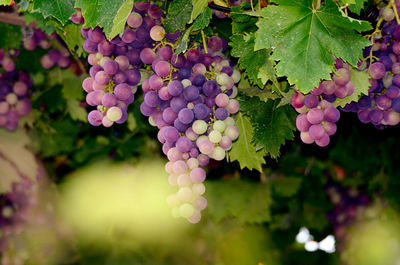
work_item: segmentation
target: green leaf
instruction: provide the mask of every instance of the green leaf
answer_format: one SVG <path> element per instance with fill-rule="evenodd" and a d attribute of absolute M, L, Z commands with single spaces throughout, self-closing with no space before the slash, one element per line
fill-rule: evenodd
<path fill-rule="evenodd" d="M 68 99 L 66 102 L 66 112 L 71 116 L 72 120 L 78 121 L 87 122 L 87 117 L 88 113 L 87 113 L 86 109 L 80 106 L 80 101 L 78 100 L 72 99 Z"/>
<path fill-rule="evenodd" d="M 256 23 L 258 20 L 257 18 L 252 16 L 248 14 L 246 14 L 246 10 L 249 10 L 251 7 L 250 3 L 244 2 L 239 6 L 232 6 L 231 8 L 232 28 L 232 32 L 235 34 L 240 34 L 244 32 L 254 32 L 257 30 Z"/>
<path fill-rule="evenodd" d="M 81 25 L 73 24 L 75 23 L 70 23 L 64 26 L 63 26 L 59 23 L 57 21 L 51 20 L 53 21 L 49 21 L 46 25 L 52 25 L 55 29 L 58 34 L 64 41 L 67 45 L 68 49 L 73 53 L 76 53 L 77 56 L 81 56 L 83 52 L 83 48 L 82 50 L 84 40 L 81 34 Z"/>
<path fill-rule="evenodd" d="M 360 15 L 361 10 L 363 9 L 366 2 L 368 2 L 368 0 L 341 0 L 339 1 L 342 6 L 346 4 L 346 3 L 349 4 L 348 8 L 349 8 L 351 12 L 356 13 L 358 15 Z"/>
<path fill-rule="evenodd" d="M 187 30 L 182 33 L 178 40 L 178 44 L 174 52 L 176 54 L 184 53 L 186 50 L 188 46 L 190 34 L 192 32 L 193 26 L 192 24 Z"/>
<path fill-rule="evenodd" d="M 127 18 L 132 9 L 133 5 L 133 0 L 123 1 L 125 0 L 115 0 L 111 1 L 105 0 L 75 0 L 75 7 L 81 9 L 83 16 L 85 20 L 84 27 L 89 27 L 93 28 L 99 26 L 103 28 L 106 36 L 109 39 L 111 39 L 122 32 L 124 28 Z"/>
<path fill-rule="evenodd" d="M 270 52 L 268 52 L 266 57 L 264 65 L 260 68 L 259 72 L 257 77 L 261 80 L 264 85 L 269 81 L 273 81 L 272 82 L 280 91 L 280 85 L 277 79 L 276 72 L 274 67 L 275 63 L 270 59 Z"/>
<path fill-rule="evenodd" d="M 288 1 L 276 0 L 279 6 L 270 5 L 261 12 L 263 19 L 257 23 L 258 28 L 255 49 L 257 50 L 275 47 L 271 59 L 278 61 L 276 68 L 279 76 L 287 76 L 289 84 L 295 84 L 300 91 L 307 93 L 317 86 L 321 79 L 329 79 L 335 62 L 332 55 L 342 59 L 352 65 L 356 65 L 362 55 L 363 48 L 371 44 L 368 40 L 356 32 L 371 28 L 367 22 L 353 21 L 342 15 L 336 4 L 333 0 L 327 0 L 323 6 L 317 10 L 313 9 L 311 0 Z"/>
<path fill-rule="evenodd" d="M 355 69 L 351 68 L 349 69 L 351 76 L 351 81 L 354 85 L 355 89 L 352 95 L 344 98 L 337 98 L 332 104 L 336 107 L 341 106 L 339 107 L 344 107 L 345 105 L 350 103 L 354 101 L 357 102 L 362 95 L 368 95 L 368 91 L 370 86 L 369 79 L 369 74 L 367 70 L 363 71 L 358 71 Z"/>
<path fill-rule="evenodd" d="M 76 122 L 68 118 L 64 118 L 60 120 L 54 120 L 50 123 L 53 127 L 53 131 L 45 134 L 45 133 L 38 129 L 33 132 L 32 133 L 38 142 L 40 147 L 41 155 L 44 158 L 53 156 L 64 153 L 72 152 L 75 148 L 75 142 L 80 129 Z"/>
<path fill-rule="evenodd" d="M 270 187 L 269 185 L 238 180 L 231 180 L 227 181 L 208 181 L 206 185 L 208 205 L 207 210 L 213 219 L 214 219 L 218 222 L 226 218 L 233 218 L 243 224 L 246 223 L 262 223 L 270 220 L 270 206 L 272 202 L 271 197 Z"/>
<path fill-rule="evenodd" d="M 134 131 L 137 129 L 137 122 L 135 117 L 134 114 L 130 113 L 128 115 L 127 122 L 127 126 L 129 130 L 133 132 Z"/>
<path fill-rule="evenodd" d="M 205 11 L 208 5 L 208 0 L 192 0 L 192 4 L 193 8 L 191 15 L 191 17 L 189 23 L 191 23 L 201 14 Z"/>
<path fill-rule="evenodd" d="M 48 22 L 40 13 L 34 12 L 27 12 L 23 14 L 27 24 L 29 24 L 35 21 L 36 21 L 37 27 L 41 29 L 46 33 L 49 35 L 55 31 L 55 28 L 53 24 L 49 24 L 46 22 Z"/>
<path fill-rule="evenodd" d="M 195 31 L 203 29 L 209 25 L 212 15 L 212 13 L 211 9 L 207 7 L 203 13 L 197 18 L 193 24 L 193 31 Z"/>
<path fill-rule="evenodd" d="M 299 190 L 301 187 L 302 180 L 301 178 L 291 177 L 283 177 L 285 178 L 280 178 L 271 180 L 270 183 L 273 190 L 277 194 L 282 197 L 291 197 L 295 195 Z"/>
<path fill-rule="evenodd" d="M 238 86 L 238 91 L 246 95 L 251 97 L 256 96 L 260 98 L 261 100 L 265 102 L 270 99 L 275 99 L 280 98 L 278 94 L 273 92 L 271 86 L 264 86 L 262 89 L 258 87 L 250 85 L 249 81 L 245 78 L 242 78 L 239 83 Z"/>
<path fill-rule="evenodd" d="M 14 132 L 9 132 L 0 128 L 0 193 L 10 191 L 12 183 L 19 180 L 22 174 L 32 180 L 34 180 L 38 171 L 38 165 L 35 159 L 35 156 L 25 147 L 31 142 L 28 136 L 21 129 Z"/>
<path fill-rule="evenodd" d="M 16 48 L 16 49 L 20 48 L 22 37 L 21 27 L 13 25 L 2 23 L 0 23 L 0 47 L 3 48 Z"/>
<path fill-rule="evenodd" d="M 167 32 L 174 32 L 178 30 L 180 30 L 188 23 L 191 18 L 191 16 L 193 8 L 192 4 L 190 0 L 174 0 L 170 5 L 168 9 L 168 13 L 165 22 L 164 27 Z"/>
<path fill-rule="evenodd" d="M 36 0 L 32 3 L 34 4 L 34 9 L 40 9 L 41 12 L 44 18 L 46 18 L 50 16 L 55 18 L 56 19 L 63 25 L 68 22 L 71 16 L 76 12 L 73 6 L 73 0 Z"/>
<path fill-rule="evenodd" d="M 0 5 L 2 5 L 6 6 L 10 5 L 10 4 L 12 0 L 0 0 Z"/>
<path fill-rule="evenodd" d="M 257 97 L 251 97 L 243 96 L 240 98 L 241 106 L 241 111 L 250 117 L 250 120 L 254 128 L 254 135 L 253 140 L 256 144 L 257 147 L 264 147 L 265 151 L 273 158 L 277 158 L 280 154 L 280 147 L 284 144 L 286 139 L 290 140 L 294 138 L 295 122 L 296 113 L 291 106 L 287 105 L 278 108 L 279 100 L 268 100 L 267 102 L 263 102 Z"/>
<path fill-rule="evenodd" d="M 251 82 L 252 83 L 259 86 L 259 87 L 263 87 L 263 84 L 261 80 L 258 76 L 259 72 L 261 68 L 265 63 L 267 56 L 266 50 L 254 51 L 254 35 L 241 35 L 237 34 L 230 38 L 231 42 L 229 44 L 232 48 L 231 55 L 235 57 L 239 57 L 239 68 L 244 71 L 244 74 L 248 76 Z"/>
<path fill-rule="evenodd" d="M 229 152 L 229 156 L 231 161 L 238 161 L 241 169 L 245 168 L 245 167 L 251 170 L 255 169 L 262 172 L 262 164 L 265 164 L 264 156 L 266 151 L 262 150 L 257 151 L 256 147 L 254 146 L 252 142 L 254 131 L 248 117 L 244 116 L 240 111 L 236 117 L 236 125 L 239 129 L 239 136 L 237 140 L 232 144 L 232 148 Z"/>
<path fill-rule="evenodd" d="M 122 32 L 125 28 L 126 21 L 132 10 L 134 2 L 133 0 L 126 0 L 120 7 L 116 14 L 112 23 L 104 23 L 104 29 L 108 38 L 111 39 L 113 38 Z"/>

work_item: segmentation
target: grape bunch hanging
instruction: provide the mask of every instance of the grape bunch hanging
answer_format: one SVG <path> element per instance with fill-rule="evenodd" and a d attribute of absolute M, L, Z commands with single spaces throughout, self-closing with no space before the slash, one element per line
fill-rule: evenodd
<path fill-rule="evenodd" d="M 237 95 L 236 85 L 240 79 L 240 72 L 233 68 L 233 64 L 223 55 L 228 43 L 222 38 L 215 36 L 209 38 L 207 43 L 195 43 L 183 54 L 177 54 L 176 49 L 180 32 L 166 34 L 162 23 L 165 14 L 157 5 L 149 2 L 137 2 L 128 18 L 124 32 L 111 40 L 107 40 L 100 28 L 88 29 L 82 28 L 82 34 L 86 39 L 83 47 L 89 54 L 90 76 L 83 81 L 83 88 L 87 93 L 86 102 L 97 109 L 90 112 L 88 118 L 90 123 L 95 126 L 102 125 L 108 127 L 115 123 L 125 123 L 127 116 L 127 107 L 134 101 L 134 94 L 141 79 L 141 71 L 151 72 L 150 78 L 144 79 L 141 85 L 144 93 L 143 102 L 140 106 L 142 114 L 149 117 L 150 124 L 159 127 L 158 139 L 163 145 L 162 149 L 169 161 L 164 169 L 170 174 L 169 179 L 170 184 L 179 187 L 177 193 L 168 197 L 167 202 L 172 208 L 172 212 L 175 217 L 183 217 L 194 223 L 200 222 L 201 216 L 200 211 L 206 207 L 208 201 L 202 196 L 205 191 L 204 181 L 207 173 L 202 167 L 208 165 L 210 159 L 223 160 L 233 141 L 238 138 L 239 131 L 230 115 L 239 112 L 239 102 L 233 98 Z M 83 21 L 79 12 L 73 17 L 74 23 L 82 23 Z"/>

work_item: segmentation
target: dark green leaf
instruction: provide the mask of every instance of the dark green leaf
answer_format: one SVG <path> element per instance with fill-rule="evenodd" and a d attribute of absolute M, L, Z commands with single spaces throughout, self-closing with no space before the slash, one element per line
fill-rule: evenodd
<path fill-rule="evenodd" d="M 291 106 L 287 105 L 278 108 L 279 100 L 269 100 L 266 102 L 261 101 L 258 97 L 251 97 L 243 96 L 240 98 L 241 106 L 241 111 L 250 117 L 251 122 L 255 129 L 255 131 L 253 139 L 257 146 L 264 147 L 265 151 L 273 158 L 277 158 L 280 154 L 280 148 L 285 142 L 285 140 L 290 140 L 294 138 L 293 130 L 296 130 L 295 121 L 296 114 L 294 110 Z"/>
<path fill-rule="evenodd" d="M 71 16 L 76 12 L 73 6 L 73 0 L 36 0 L 32 3 L 34 4 L 34 9 L 40 9 L 40 11 L 44 17 L 45 18 L 49 17 L 50 16 L 55 18 L 56 19 L 63 25 L 68 22 Z"/>
<path fill-rule="evenodd" d="M 235 218 L 241 223 L 260 223 L 270 221 L 270 216 L 271 194 L 269 185 L 257 183 L 252 183 L 239 180 L 230 180 L 228 181 L 210 181 L 206 183 L 208 206 L 207 208 L 212 218 L 219 222 L 220 221 L 226 218 Z"/>
<path fill-rule="evenodd" d="M 262 172 L 262 166 L 265 162 L 264 158 L 265 154 L 265 150 L 257 150 L 252 141 L 254 134 L 254 130 L 250 122 L 248 117 L 244 116 L 239 112 L 236 118 L 236 125 L 239 129 L 239 136 L 237 140 L 233 143 L 232 148 L 229 152 L 229 157 L 231 161 L 238 161 L 241 169 L 245 168 L 245 167 L 251 170 L 255 169 Z"/>
<path fill-rule="evenodd" d="M 267 54 L 266 50 L 254 51 L 254 35 L 241 35 L 237 34 L 230 38 L 231 42 L 229 43 L 232 48 L 231 54 L 235 57 L 239 57 L 239 68 L 243 70 L 245 74 L 249 77 L 251 83 L 258 85 L 259 87 L 263 87 L 262 80 L 258 76 L 260 69 L 265 63 L 267 58 Z"/>
<path fill-rule="evenodd" d="M 0 47 L 3 48 L 16 48 L 16 49 L 20 48 L 22 37 L 21 27 L 13 25 L 2 23 L 0 23 Z"/>
<path fill-rule="evenodd" d="M 355 31 L 364 31 L 371 28 L 367 22 L 352 20 L 342 14 L 333 0 L 329 0 L 318 10 L 313 9 L 311 0 L 288 1 L 276 0 L 279 6 L 270 5 L 261 12 L 263 19 L 257 23 L 258 27 L 255 50 L 274 48 L 271 59 L 279 61 L 276 66 L 278 76 L 287 76 L 289 84 L 295 84 L 300 91 L 307 93 L 317 86 L 321 79 L 329 79 L 335 62 L 332 55 L 342 59 L 352 65 L 356 65 L 362 55 L 363 48 L 370 45 L 369 41 Z"/>
<path fill-rule="evenodd" d="M 168 9 L 168 13 L 166 19 L 164 27 L 167 32 L 174 32 L 178 30 L 181 30 L 189 21 L 190 20 L 193 7 L 191 1 L 189 0 L 174 0 L 170 5 Z"/>
<path fill-rule="evenodd" d="M 291 177 L 284 177 L 282 178 L 274 179 L 270 181 L 271 186 L 274 192 L 276 192 L 279 196 L 284 197 L 289 197 L 293 196 L 297 193 L 301 186 L 302 179 L 301 178 Z"/>
<path fill-rule="evenodd" d="M 211 9 L 207 7 L 204 12 L 200 14 L 193 24 L 193 31 L 197 31 L 198 30 L 203 29 L 209 25 L 212 16 L 212 12 Z"/>
<path fill-rule="evenodd" d="M 108 39 L 111 39 L 122 32 L 124 28 L 127 18 L 133 6 L 133 0 L 123 1 L 125 0 L 115 0 L 111 1 L 105 0 L 75 0 L 75 7 L 81 9 L 83 16 L 85 20 L 84 26 L 93 28 L 97 26 L 104 28 L 104 32 Z"/>

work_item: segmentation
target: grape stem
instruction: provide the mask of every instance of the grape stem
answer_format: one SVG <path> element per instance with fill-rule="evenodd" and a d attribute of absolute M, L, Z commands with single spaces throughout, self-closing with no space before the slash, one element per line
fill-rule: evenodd
<path fill-rule="evenodd" d="M 205 35 L 203 30 L 201 30 L 202 39 L 205 53 L 208 54 L 207 43 L 206 42 Z"/>
<path fill-rule="evenodd" d="M 390 4 L 394 12 L 396 19 L 397 24 L 400 24 L 400 20 L 397 9 L 395 2 L 395 0 L 390 0 Z"/>

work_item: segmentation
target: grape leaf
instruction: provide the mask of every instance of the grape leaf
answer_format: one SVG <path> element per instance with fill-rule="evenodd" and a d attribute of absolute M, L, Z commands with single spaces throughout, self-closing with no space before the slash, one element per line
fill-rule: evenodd
<path fill-rule="evenodd" d="M 111 1 L 105 0 L 75 0 L 75 7 L 81 9 L 83 16 L 85 20 L 84 27 L 94 28 L 97 26 L 103 27 L 106 37 L 109 39 L 111 39 L 122 32 L 124 28 L 127 18 L 133 6 L 133 0 L 123 1 L 125 0 L 115 0 Z"/>
<path fill-rule="evenodd" d="M 346 4 L 349 4 L 348 8 L 349 8 L 351 12 L 356 13 L 358 15 L 360 15 L 361 10 L 363 9 L 365 4 L 368 0 L 340 0 L 340 3 L 342 6 Z"/>
<path fill-rule="evenodd" d="M 239 57 L 239 68 L 244 71 L 244 74 L 246 74 L 252 83 L 259 86 L 259 87 L 263 87 L 263 84 L 261 80 L 258 76 L 260 69 L 265 63 L 267 56 L 266 50 L 254 51 L 254 35 L 245 35 L 237 34 L 230 38 L 231 42 L 229 44 L 232 48 L 231 55 L 235 57 Z"/>
<path fill-rule="evenodd" d="M 272 202 L 270 189 L 269 185 L 257 183 L 252 183 L 240 180 L 230 180 L 228 181 L 208 181 L 206 185 L 208 205 L 207 210 L 211 217 L 218 222 L 226 218 L 235 218 L 241 223 L 260 223 L 269 221 L 271 217 L 270 214 L 270 206 Z"/>
<path fill-rule="evenodd" d="M 275 193 L 282 197 L 290 197 L 296 194 L 301 187 L 302 178 L 292 177 L 283 177 L 285 178 L 272 179 L 270 182 L 272 188 Z"/>
<path fill-rule="evenodd" d="M 250 3 L 244 2 L 239 6 L 232 6 L 231 9 L 232 27 L 232 31 L 234 34 L 239 33 L 239 34 L 245 32 L 254 32 L 257 30 L 256 23 L 259 20 L 256 18 L 244 13 L 251 7 Z"/>
<path fill-rule="evenodd" d="M 0 0 L 0 5 L 2 5 L 6 6 L 10 5 L 10 4 L 12 0 Z"/>
<path fill-rule="evenodd" d="M 44 18 L 46 18 L 50 16 L 55 18 L 56 19 L 63 25 L 68 22 L 71 16 L 76 12 L 73 6 L 73 0 L 36 0 L 32 3 L 34 4 L 33 8 L 36 9 L 40 9 L 41 12 Z"/>
<path fill-rule="evenodd" d="M 229 152 L 229 156 L 232 161 L 238 161 L 241 169 L 246 168 L 251 169 L 249 170 L 255 169 L 262 172 L 262 164 L 265 164 L 264 156 L 266 151 L 262 150 L 257 151 L 256 147 L 253 145 L 252 141 L 254 133 L 254 129 L 252 127 L 248 117 L 239 112 L 236 118 L 236 125 L 239 129 L 239 136 L 237 140 L 232 144 L 232 148 Z"/>
<path fill-rule="evenodd" d="M 369 79 L 369 75 L 367 70 L 361 72 L 356 70 L 356 69 L 351 68 L 349 69 L 351 76 L 351 81 L 354 85 L 355 89 L 352 95 L 344 98 L 337 98 L 333 103 L 334 107 L 339 107 L 337 106 L 343 107 L 347 104 L 351 103 L 353 101 L 357 102 L 361 95 L 368 95 L 368 91 L 370 86 Z"/>
<path fill-rule="evenodd" d="M 16 169 L 6 160 L 0 155 L 0 176 L 2 176 L 0 179 L 0 195 L 6 193 L 12 192 L 12 184 L 19 181 L 21 178 Z"/>
<path fill-rule="evenodd" d="M 0 33 L 1 31 L 0 46 L 2 48 L 19 48 L 21 44 L 22 38 L 22 36 L 21 27 L 13 25 L 2 23 L 0 23 Z"/>
<path fill-rule="evenodd" d="M 77 54 L 77 56 L 81 56 L 84 50 L 80 47 L 83 47 L 83 42 L 84 40 L 81 34 L 81 25 L 73 24 L 75 23 L 70 23 L 64 26 L 61 26 L 58 22 L 54 21 L 50 21 L 45 25 L 52 25 L 56 30 L 58 34 L 64 41 L 67 45 L 70 51 Z"/>
<path fill-rule="evenodd" d="M 268 51 L 265 61 L 264 65 L 261 67 L 257 76 L 262 82 L 264 86 L 268 81 L 272 81 L 272 82 L 280 91 L 280 85 L 277 79 L 276 72 L 274 67 L 275 63 L 270 59 L 270 51 Z"/>
<path fill-rule="evenodd" d="M 191 1 L 189 0 L 174 0 L 170 5 L 168 9 L 168 13 L 165 22 L 164 27 L 167 32 L 174 32 L 178 30 L 181 30 L 189 21 L 191 19 L 193 7 Z"/>
<path fill-rule="evenodd" d="M 272 87 L 267 85 L 262 88 L 262 89 L 258 87 L 250 85 L 248 79 L 244 78 L 242 78 L 239 83 L 238 86 L 238 91 L 242 93 L 243 94 L 250 96 L 250 97 L 255 96 L 259 97 L 261 100 L 265 102 L 270 99 L 276 99 L 280 97 L 277 93 L 273 93 L 272 91 Z"/>
<path fill-rule="evenodd" d="M 183 53 L 185 52 L 188 46 L 190 34 L 192 32 L 193 26 L 194 25 L 192 25 L 181 34 L 178 40 L 178 44 L 175 49 L 174 54 L 178 54 Z"/>
<path fill-rule="evenodd" d="M 108 20 L 106 17 L 104 23 L 102 23 L 104 26 L 104 31 L 106 32 L 106 36 L 110 39 L 114 38 L 116 36 L 122 32 L 125 28 L 126 21 L 132 10 L 134 2 L 134 0 L 126 0 L 120 7 L 116 13 L 116 14 L 113 20 Z"/>
<path fill-rule="evenodd" d="M 257 97 L 253 97 L 241 96 L 240 100 L 241 104 L 241 111 L 250 117 L 250 120 L 254 128 L 254 135 L 253 140 L 257 147 L 264 147 L 265 151 L 273 158 L 277 158 L 280 154 L 280 147 L 284 144 L 286 139 L 290 140 L 294 138 L 293 130 L 296 130 L 295 121 L 296 114 L 292 107 L 286 105 L 278 108 L 279 100 L 268 100 L 267 102 L 263 102 Z"/>
<path fill-rule="evenodd" d="M 41 29 L 49 35 L 55 31 L 55 29 L 54 25 L 51 24 L 47 24 L 47 21 L 40 13 L 36 12 L 26 12 L 24 13 L 24 17 L 25 19 L 27 24 L 29 24 L 35 21 L 36 21 L 36 23 L 37 27 Z"/>
<path fill-rule="evenodd" d="M 52 120 L 53 131 L 44 134 L 39 128 L 32 132 L 32 136 L 36 138 L 35 141 L 39 144 L 41 155 L 44 158 L 54 156 L 60 154 L 72 152 L 75 148 L 75 142 L 80 129 L 76 122 L 68 118 L 64 118 L 60 120 Z"/>
<path fill-rule="evenodd" d="M 66 110 L 69 114 L 73 120 L 87 122 L 87 114 L 88 116 L 86 109 L 80 106 L 80 101 L 73 99 L 68 99 L 66 102 Z"/>
<path fill-rule="evenodd" d="M 355 66 L 362 55 L 363 48 L 370 45 L 369 41 L 355 31 L 364 31 L 371 28 L 368 22 L 351 20 L 341 14 L 334 0 L 327 0 L 323 6 L 317 10 L 313 9 L 311 0 L 288 1 L 276 0 L 279 6 L 270 5 L 261 11 L 262 19 L 256 24 L 259 28 L 256 39 L 255 50 L 275 47 L 271 58 L 278 61 L 276 68 L 279 76 L 287 76 L 289 84 L 295 84 L 300 91 L 307 93 L 317 86 L 321 79 L 330 79 L 330 74 L 335 61 L 332 54 Z"/>
<path fill-rule="evenodd" d="M 203 29 L 209 25 L 212 15 L 212 13 L 211 9 L 207 7 L 204 12 L 200 14 L 193 24 L 193 30 L 196 31 L 202 29 Z"/>
<path fill-rule="evenodd" d="M 191 23 L 201 14 L 205 11 L 208 5 L 208 0 L 192 0 L 192 4 L 193 8 L 191 15 L 191 17 L 189 23 Z"/>
<path fill-rule="evenodd" d="M 0 174 L 1 177 L 0 192 L 2 191 L 11 189 L 11 184 L 19 179 L 21 175 L 33 180 L 36 176 L 39 168 L 34 155 L 24 147 L 30 144 L 30 140 L 28 136 L 21 130 L 13 132 L 9 132 L 4 130 L 0 130 L 0 155 L 3 165 L 0 165 L 0 170 L 4 169 L 13 175 Z M 16 171 L 17 175 L 16 177 L 10 167 L 6 166 L 7 163 Z M 4 164 L 5 168 L 2 168 Z"/>

